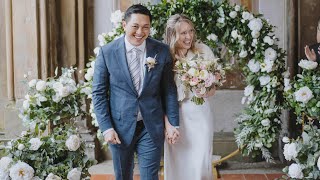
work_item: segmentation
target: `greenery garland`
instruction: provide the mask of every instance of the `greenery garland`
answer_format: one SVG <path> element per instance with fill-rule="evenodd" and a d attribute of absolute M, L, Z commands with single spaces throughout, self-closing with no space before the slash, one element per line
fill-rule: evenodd
<path fill-rule="evenodd" d="M 242 102 L 249 105 L 236 120 L 239 126 L 235 130 L 236 142 L 241 149 L 243 154 L 255 156 L 261 155 L 268 161 L 272 161 L 270 150 L 277 139 L 281 128 L 280 116 L 283 105 L 283 74 L 285 71 L 285 52 L 275 43 L 279 40 L 274 35 L 273 26 L 259 14 L 257 15 L 252 14 L 245 8 L 238 5 L 232 5 L 225 1 L 215 4 L 210 1 L 200 0 L 189 1 L 185 0 L 178 0 L 173 2 L 164 0 L 156 5 L 148 4 L 149 8 L 153 17 L 151 36 L 161 41 L 167 19 L 172 15 L 178 13 L 183 13 L 190 17 L 194 23 L 196 30 L 198 39 L 209 45 L 220 58 L 225 60 L 227 66 L 230 57 L 235 57 L 241 68 L 247 84 Z M 121 26 L 121 22 L 123 15 L 122 11 L 117 11 L 111 15 L 111 21 L 114 25 L 114 29 L 110 32 L 101 34 L 98 38 L 101 46 L 123 35 L 123 30 Z M 227 54 L 222 57 L 220 51 L 222 46 L 228 47 Z M 94 50 L 97 55 L 99 52 L 99 46 Z M 92 76 L 88 78 L 90 83 Z M 94 112 L 91 117 L 95 117 Z M 97 124 L 94 118 L 94 124 Z"/>

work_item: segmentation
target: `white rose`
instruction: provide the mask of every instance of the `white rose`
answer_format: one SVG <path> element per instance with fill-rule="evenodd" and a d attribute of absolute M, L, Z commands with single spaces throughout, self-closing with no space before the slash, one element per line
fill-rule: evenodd
<path fill-rule="evenodd" d="M 251 46 L 253 47 L 257 47 L 256 46 L 258 43 L 257 39 L 253 39 Z"/>
<path fill-rule="evenodd" d="M 250 85 L 246 86 L 244 90 L 244 94 L 245 96 L 249 96 L 253 93 L 254 89 L 254 86 L 253 85 Z"/>
<path fill-rule="evenodd" d="M 192 76 L 195 76 L 199 74 L 199 72 L 194 68 L 190 68 L 187 73 Z"/>
<path fill-rule="evenodd" d="M 262 22 L 260 18 L 254 18 L 253 20 L 252 18 L 248 24 L 248 28 L 249 27 L 251 31 L 259 31 L 261 30 L 263 26 Z"/>
<path fill-rule="evenodd" d="M 90 63 L 90 67 L 94 68 L 92 69 L 94 70 L 95 65 L 95 61 L 93 61 Z"/>
<path fill-rule="evenodd" d="M 292 178 L 303 179 L 304 176 L 302 170 L 301 166 L 295 163 L 294 163 L 290 165 L 288 169 L 288 175 Z"/>
<path fill-rule="evenodd" d="M 229 16 L 233 19 L 237 16 L 237 12 L 235 11 L 231 11 L 229 14 Z"/>
<path fill-rule="evenodd" d="M 239 54 L 240 59 L 241 58 L 245 58 L 247 55 L 247 51 L 246 51 L 242 49 L 240 53 Z"/>
<path fill-rule="evenodd" d="M 235 6 L 235 11 L 240 11 L 240 6 L 238 5 Z"/>
<path fill-rule="evenodd" d="M 46 82 L 42 80 L 41 80 L 37 82 L 36 85 L 36 90 L 39 91 L 44 91 L 46 88 Z"/>
<path fill-rule="evenodd" d="M 23 106 L 22 106 L 24 110 L 25 110 L 29 109 L 30 105 L 28 100 L 24 100 L 23 102 Z"/>
<path fill-rule="evenodd" d="M 25 145 L 23 144 L 19 144 L 18 147 L 18 148 L 21 152 L 25 147 Z"/>
<path fill-rule="evenodd" d="M 60 93 L 58 93 L 52 96 L 52 100 L 57 103 L 61 101 L 60 100 L 63 98 L 58 94 Z"/>
<path fill-rule="evenodd" d="M 122 21 L 123 17 L 123 13 L 119 10 L 115 11 L 115 12 L 111 14 L 110 20 L 114 25 L 116 27 L 120 26 L 117 24 L 120 24 Z"/>
<path fill-rule="evenodd" d="M 8 171 L 9 169 L 10 164 L 13 162 L 12 158 L 4 156 L 4 158 L 3 156 L 0 160 L 0 170 Z"/>
<path fill-rule="evenodd" d="M 269 37 L 270 36 L 265 36 L 263 39 L 264 42 L 270 44 L 268 45 L 273 45 L 274 44 L 274 40 Z"/>
<path fill-rule="evenodd" d="M 21 133 L 21 137 L 23 137 L 27 135 L 29 133 L 26 131 L 22 131 Z"/>
<path fill-rule="evenodd" d="M 3 171 L 5 170 L 0 169 L 0 179 L 3 180 L 10 180 L 9 173 L 8 171 Z"/>
<path fill-rule="evenodd" d="M 285 143 L 289 143 L 290 141 L 291 140 L 287 137 L 285 135 L 282 139 L 283 142 Z"/>
<path fill-rule="evenodd" d="M 221 17 L 217 19 L 217 22 L 223 24 L 224 24 L 225 20 L 225 18 Z"/>
<path fill-rule="evenodd" d="M 258 38 L 260 36 L 260 32 L 259 31 L 255 31 L 255 30 L 251 32 L 251 36 L 254 38 Z"/>
<path fill-rule="evenodd" d="M 238 35 L 237 30 L 233 30 L 231 33 L 231 35 L 233 39 L 237 39 Z"/>
<path fill-rule="evenodd" d="M 80 147 L 81 143 L 80 138 L 76 135 L 72 135 L 67 139 L 65 144 L 70 151 L 75 151 Z"/>
<path fill-rule="evenodd" d="M 269 47 L 269 48 L 266 49 L 264 53 L 265 59 L 268 60 L 273 61 L 277 58 L 277 54 L 275 50 Z"/>
<path fill-rule="evenodd" d="M 285 92 L 289 91 L 292 87 L 290 83 L 290 79 L 286 78 L 284 78 L 284 87 L 285 85 L 284 90 Z"/>
<path fill-rule="evenodd" d="M 261 72 L 265 72 L 270 73 L 273 69 L 274 61 L 272 61 L 265 59 L 264 64 L 263 62 L 260 66 L 261 70 Z"/>
<path fill-rule="evenodd" d="M 45 180 L 61 180 L 61 177 L 58 176 L 52 173 L 50 173 L 46 178 Z"/>
<path fill-rule="evenodd" d="M 94 50 L 95 55 L 98 56 L 100 51 L 100 47 L 96 47 Z"/>
<path fill-rule="evenodd" d="M 304 144 L 308 144 L 310 142 L 310 138 L 308 134 L 305 132 L 303 132 L 301 136 L 302 136 L 303 142 Z"/>
<path fill-rule="evenodd" d="M 211 34 L 207 36 L 207 38 L 208 40 L 217 41 L 218 38 L 215 34 Z"/>
<path fill-rule="evenodd" d="M 201 70 L 199 74 L 199 79 L 206 80 L 209 76 L 209 74 L 207 70 Z"/>
<path fill-rule="evenodd" d="M 155 64 L 156 62 L 156 60 L 154 58 L 150 57 L 149 56 L 146 60 L 147 63 L 150 64 Z"/>
<path fill-rule="evenodd" d="M 291 143 L 289 144 L 285 144 L 284 146 L 284 150 L 283 154 L 284 154 L 286 160 L 290 161 L 295 158 L 297 157 L 298 153 L 296 149 L 296 145 L 295 143 Z"/>
<path fill-rule="evenodd" d="M 31 79 L 33 80 L 29 81 L 28 85 L 30 86 L 28 87 L 34 87 L 36 85 L 37 81 L 37 79 Z"/>
<path fill-rule="evenodd" d="M 20 179 L 24 180 L 28 180 L 33 178 L 34 174 L 34 170 L 31 166 L 26 163 L 20 161 L 14 165 L 10 168 L 10 177 L 14 180 L 20 180 Z"/>
<path fill-rule="evenodd" d="M 317 161 L 317 165 L 319 171 L 320 169 L 320 156 Z"/>
<path fill-rule="evenodd" d="M 87 71 L 87 73 L 85 74 L 85 78 L 88 82 L 89 81 L 92 79 L 94 73 L 94 69 L 93 68 L 89 68 Z"/>
<path fill-rule="evenodd" d="M 113 31 L 109 32 L 108 31 L 108 36 L 112 37 L 113 36 L 117 33 Z"/>
<path fill-rule="evenodd" d="M 255 59 L 251 59 L 248 64 L 248 68 L 249 66 L 250 71 L 254 73 L 259 72 L 260 68 L 260 63 L 259 62 L 254 60 Z"/>
<path fill-rule="evenodd" d="M 80 172 L 77 168 L 73 168 L 72 170 L 68 172 L 67 179 L 70 180 L 80 180 L 81 176 L 81 170 Z"/>
<path fill-rule="evenodd" d="M 101 34 L 98 35 L 99 45 L 102 46 L 105 44 L 105 39 L 103 35 Z"/>
<path fill-rule="evenodd" d="M 316 68 L 318 65 L 319 64 L 315 61 L 303 60 L 301 60 L 298 65 L 302 68 L 305 69 L 311 70 Z"/>
<path fill-rule="evenodd" d="M 306 103 L 311 99 L 314 97 L 313 92 L 308 88 L 310 87 L 304 86 L 294 93 L 296 101 L 304 103 Z"/>
<path fill-rule="evenodd" d="M 63 97 L 61 98 L 66 97 L 70 94 L 69 89 L 68 87 L 64 86 L 59 89 L 58 90 L 58 96 Z"/>
<path fill-rule="evenodd" d="M 248 20 L 250 18 L 251 14 L 249 12 L 245 11 L 242 13 L 242 16 L 243 20 Z"/>
<path fill-rule="evenodd" d="M 157 30 L 155 28 L 151 27 L 150 30 L 150 36 L 153 37 L 157 32 Z"/>
<path fill-rule="evenodd" d="M 259 77 L 260 85 L 262 86 L 267 85 L 270 81 L 270 76 L 268 75 L 264 76 Z"/>
<path fill-rule="evenodd" d="M 263 147 L 263 143 L 261 142 L 257 142 L 256 144 L 255 142 L 255 147 L 259 148 Z"/>
<path fill-rule="evenodd" d="M 241 104 L 244 104 L 246 102 L 246 98 L 248 97 L 242 97 L 241 102 Z"/>
<path fill-rule="evenodd" d="M 261 124 L 266 127 L 269 126 L 270 126 L 270 120 L 269 119 L 265 119 L 261 121 Z"/>
<path fill-rule="evenodd" d="M 30 150 L 37 151 L 43 143 L 39 138 L 31 138 L 29 141 L 30 145 L 31 144 L 29 148 Z"/>

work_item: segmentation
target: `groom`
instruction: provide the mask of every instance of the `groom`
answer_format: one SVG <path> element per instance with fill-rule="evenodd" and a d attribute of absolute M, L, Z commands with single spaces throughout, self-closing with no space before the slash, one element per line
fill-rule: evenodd
<path fill-rule="evenodd" d="M 152 17 L 149 10 L 145 7 L 141 5 L 133 5 L 127 9 L 123 23 L 123 27 L 125 31 L 124 36 L 102 47 L 96 60 L 93 81 L 93 98 L 94 108 L 99 125 L 99 127 L 103 133 L 105 141 L 108 142 L 112 153 L 115 175 L 117 180 L 130 180 L 133 178 L 134 156 L 134 152 L 136 152 L 140 171 L 140 176 L 142 180 L 158 179 L 158 172 L 160 163 L 162 148 L 164 141 L 164 113 L 169 119 L 170 123 L 174 126 L 179 126 L 179 114 L 176 87 L 173 79 L 172 62 L 168 46 L 158 41 L 149 38 Z"/>

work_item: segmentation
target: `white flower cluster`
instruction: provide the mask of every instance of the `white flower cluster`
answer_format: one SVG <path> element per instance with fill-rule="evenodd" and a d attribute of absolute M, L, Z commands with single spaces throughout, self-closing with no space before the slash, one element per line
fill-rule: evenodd
<path fill-rule="evenodd" d="M 119 10 L 116 11 L 112 13 L 111 14 L 110 20 L 114 26 L 116 28 L 120 27 L 123 19 L 124 17 L 124 13 Z"/>
<path fill-rule="evenodd" d="M 313 70 L 313 69 L 317 68 L 318 64 L 316 61 L 304 60 L 302 59 L 298 64 L 301 68 L 309 70 Z"/>

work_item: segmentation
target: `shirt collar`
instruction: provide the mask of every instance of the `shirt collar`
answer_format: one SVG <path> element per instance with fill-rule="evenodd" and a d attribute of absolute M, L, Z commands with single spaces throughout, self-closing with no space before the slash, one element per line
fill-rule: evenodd
<path fill-rule="evenodd" d="M 144 41 L 141 45 L 137 46 L 132 45 L 127 39 L 127 36 L 125 36 L 124 40 L 125 38 L 125 45 L 126 51 L 127 53 L 133 49 L 133 48 L 137 48 L 142 52 L 146 51 L 145 50 L 146 45 L 146 41 Z"/>

